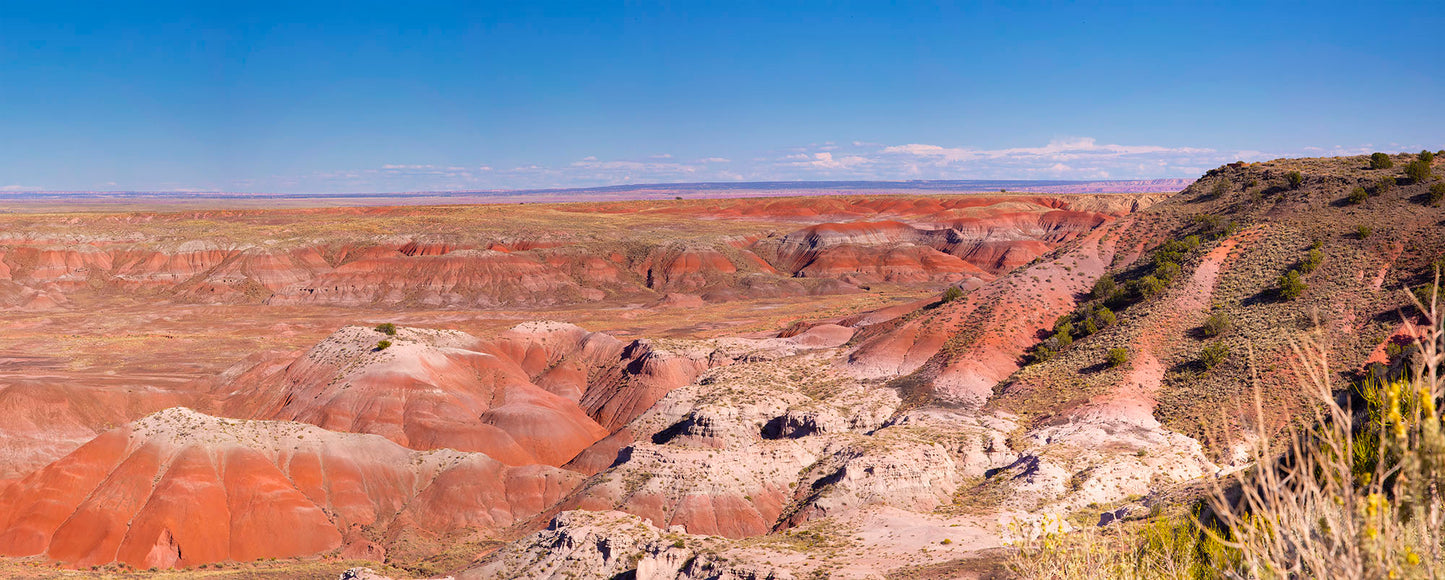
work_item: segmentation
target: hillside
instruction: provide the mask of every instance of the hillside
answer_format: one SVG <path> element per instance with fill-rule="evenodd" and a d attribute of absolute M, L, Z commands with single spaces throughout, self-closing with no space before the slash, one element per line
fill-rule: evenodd
<path fill-rule="evenodd" d="M 1182 193 L 1135 216 L 1149 227 L 1116 231 L 1120 242 L 1144 250 L 1143 263 L 1115 260 L 1107 274 L 1123 288 L 1158 270 L 1155 264 L 1169 259 L 1178 264 L 1177 272 L 1154 297 L 1088 297 L 1075 309 L 1071 325 L 1078 329 L 1101 307 L 1111 307 L 1118 320 L 1086 338 L 1076 329 L 1073 343 L 1049 360 L 1024 367 L 996 388 L 995 407 L 1042 421 L 1083 413 L 1128 413 L 1121 404 L 1152 406 L 1152 417 L 1170 429 L 1221 444 L 1230 443 L 1224 430 L 1254 411 L 1247 405 L 1252 364 L 1258 372 L 1266 407 L 1275 421 L 1285 421 L 1299 409 L 1300 399 L 1288 362 L 1291 331 L 1312 328 L 1317 321 L 1329 336 L 1339 370 L 1361 369 L 1367 361 L 1386 362 L 1385 352 L 1405 316 L 1415 313 L 1400 288 L 1425 285 L 1445 252 L 1445 211 L 1427 202 L 1430 183 L 1407 184 L 1400 170 L 1370 170 L 1368 157 L 1334 159 L 1287 160 L 1215 169 Z M 1280 278 L 1292 270 L 1301 272 L 1302 291 L 1294 299 L 1280 296 Z M 1186 239 L 1190 247 L 1177 249 L 1177 257 L 1160 257 L 1160 243 Z M 1106 362 L 1109 349 L 1126 348 L 1130 361 L 1111 369 Z M 1208 347 L 1228 352 L 1207 368 L 1200 355 Z M 1357 187 L 1371 193 L 1359 204 L 1347 199 Z M 1298 171 L 1303 180 L 1291 187 L 1286 175 Z M 1219 330 L 1205 328 L 1212 317 Z M 1410 159 L 1399 157 L 1397 169 Z"/>

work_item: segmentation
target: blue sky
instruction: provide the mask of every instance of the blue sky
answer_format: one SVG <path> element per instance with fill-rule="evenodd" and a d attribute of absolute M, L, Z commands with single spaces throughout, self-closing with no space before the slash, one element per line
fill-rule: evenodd
<path fill-rule="evenodd" d="M 1445 78 L 1439 38 L 1445 31 L 1445 11 L 1430 3 L 1050 3 L 600 2 L 559 3 L 409 2 L 12 2 L 0 0 L 0 190 L 204 190 L 323 193 L 586 186 L 646 182 L 809 179 L 1072 179 L 1189 177 L 1233 159 L 1445 148 Z"/>

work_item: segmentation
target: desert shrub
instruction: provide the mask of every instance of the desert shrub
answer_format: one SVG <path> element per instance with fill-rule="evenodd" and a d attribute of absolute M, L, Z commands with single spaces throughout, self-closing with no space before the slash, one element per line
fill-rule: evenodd
<path fill-rule="evenodd" d="M 1217 198 L 1223 196 L 1230 188 L 1230 184 L 1227 180 L 1221 179 L 1214 184 L 1210 192 L 1210 196 L 1213 198 Z"/>
<path fill-rule="evenodd" d="M 1071 323 L 1066 322 L 1058 328 L 1053 338 L 1060 348 L 1066 347 L 1072 344 L 1073 340 L 1073 328 Z"/>
<path fill-rule="evenodd" d="M 1208 337 L 1217 337 L 1228 331 L 1231 325 L 1228 315 L 1224 312 L 1218 311 L 1209 316 L 1201 327 L 1203 334 Z"/>
<path fill-rule="evenodd" d="M 1089 318 L 1082 323 L 1081 327 L 1083 335 L 1086 336 L 1093 335 L 1099 331 L 1099 326 L 1095 319 Z"/>
<path fill-rule="evenodd" d="M 1167 282 L 1172 282 L 1177 278 L 1181 271 L 1180 266 L 1171 261 L 1158 264 L 1154 271 L 1154 276 Z"/>
<path fill-rule="evenodd" d="M 380 332 L 389 336 L 395 336 L 396 332 L 396 326 L 392 323 L 384 323 L 377 325 L 374 329 L 375 331 Z"/>
<path fill-rule="evenodd" d="M 1278 278 L 1278 295 L 1284 300 L 1294 300 L 1303 294 L 1307 287 L 1301 278 L 1300 273 L 1296 270 L 1291 270 Z"/>
<path fill-rule="evenodd" d="M 1352 204 L 1362 204 L 1369 196 L 1368 192 L 1364 187 L 1358 186 L 1353 188 L 1347 198 L 1347 201 Z"/>
<path fill-rule="evenodd" d="M 381 351 L 386 349 L 390 347 L 393 343 L 388 340 L 382 340 L 377 342 L 374 349 L 376 351 Z"/>
<path fill-rule="evenodd" d="M 1417 154 L 1417 160 L 1422 161 L 1427 165 L 1432 163 L 1436 154 L 1428 150 L 1423 150 Z"/>
<path fill-rule="evenodd" d="M 960 299 L 963 295 L 962 289 L 956 286 L 951 286 L 942 293 L 941 302 L 948 303 Z"/>
<path fill-rule="evenodd" d="M 1110 296 L 1117 288 L 1117 283 L 1112 277 L 1106 274 L 1097 279 L 1092 288 L 1090 296 L 1094 299 L 1104 299 Z"/>
<path fill-rule="evenodd" d="M 1106 307 L 1101 307 L 1095 312 L 1094 316 L 1099 322 L 1102 327 L 1106 327 L 1113 326 L 1116 322 L 1116 316 L 1113 311 Z"/>
<path fill-rule="evenodd" d="M 1200 362 L 1208 369 L 1213 369 L 1228 359 L 1230 352 L 1229 346 L 1221 342 L 1215 342 L 1203 348 L 1200 353 Z"/>
<path fill-rule="evenodd" d="M 1372 227 L 1365 225 L 1357 225 L 1355 231 L 1355 233 L 1358 239 L 1365 239 L 1372 235 L 1373 231 Z"/>
<path fill-rule="evenodd" d="M 1201 226 L 1206 233 L 1211 233 L 1221 229 L 1224 220 L 1221 216 L 1213 214 L 1198 214 L 1193 217 L 1193 221 Z"/>
<path fill-rule="evenodd" d="M 1396 183 L 1396 178 L 1392 177 L 1383 177 L 1374 185 L 1374 195 L 1383 195 L 1389 192 Z"/>
<path fill-rule="evenodd" d="M 1303 181 L 1303 175 L 1298 171 L 1289 171 L 1285 177 L 1290 189 L 1298 189 L 1301 185 Z"/>
<path fill-rule="evenodd" d="M 1319 267 L 1323 260 L 1323 254 L 1321 250 L 1313 248 L 1306 253 L 1305 258 L 1300 261 L 1298 268 L 1302 274 L 1307 274 L 1311 273 Z"/>
<path fill-rule="evenodd" d="M 1191 236 L 1181 240 L 1171 240 L 1155 248 L 1152 252 L 1152 259 L 1156 267 L 1166 263 L 1181 261 L 1189 252 L 1197 248 L 1199 241 L 1198 236 Z"/>
<path fill-rule="evenodd" d="M 1323 252 L 1318 248 L 1311 248 L 1307 253 L 1305 258 L 1300 263 L 1299 269 L 1302 274 L 1308 274 L 1313 272 L 1323 262 Z"/>
<path fill-rule="evenodd" d="M 1389 155 L 1381 152 L 1376 152 L 1371 155 L 1370 160 L 1370 165 L 1371 169 L 1389 169 L 1393 167 L 1393 161 Z"/>
<path fill-rule="evenodd" d="M 1445 182 L 1441 182 L 1432 185 L 1427 192 L 1427 202 L 1432 205 L 1440 203 L 1441 199 L 1445 199 Z"/>
<path fill-rule="evenodd" d="M 1127 349 L 1123 348 L 1111 348 L 1107 354 L 1107 363 L 1112 367 L 1118 367 L 1128 362 L 1129 356 Z"/>
<path fill-rule="evenodd" d="M 1032 357 L 1034 362 L 1046 362 L 1054 357 L 1055 350 L 1046 345 L 1039 345 L 1034 349 Z"/>
<path fill-rule="evenodd" d="M 1405 174 L 1411 183 L 1423 183 L 1432 177 L 1431 167 L 1429 162 L 1418 159 L 1409 163 L 1405 166 Z"/>
<path fill-rule="evenodd" d="M 1166 282 L 1152 275 L 1146 275 L 1133 283 L 1138 294 L 1144 298 L 1150 298 L 1162 292 L 1167 286 Z"/>

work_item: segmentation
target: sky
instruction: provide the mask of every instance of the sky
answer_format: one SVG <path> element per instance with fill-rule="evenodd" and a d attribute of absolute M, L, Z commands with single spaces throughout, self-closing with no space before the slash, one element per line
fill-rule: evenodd
<path fill-rule="evenodd" d="M 722 2 L 88 2 L 0 0 L 0 191 L 67 190 L 350 193 L 579 187 L 633 183 L 788 180 L 1035 179 L 1133 179 L 1192 177 L 1228 161 L 1445 148 L 1445 72 L 1438 38 L 1445 33 L 1445 12 L 1433 3 L 1316 2 L 985 3 L 728 1 Z"/>

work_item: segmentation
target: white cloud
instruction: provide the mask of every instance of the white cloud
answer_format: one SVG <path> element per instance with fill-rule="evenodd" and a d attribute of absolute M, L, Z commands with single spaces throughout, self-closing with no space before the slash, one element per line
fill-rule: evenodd
<path fill-rule="evenodd" d="M 792 166 L 827 170 L 848 169 L 872 163 L 873 160 L 857 155 L 852 155 L 835 158 L 829 150 L 810 154 L 797 154 L 786 156 L 787 164 Z"/>
<path fill-rule="evenodd" d="M 942 144 L 910 143 L 887 145 L 862 140 L 818 143 L 770 151 L 744 151 L 735 156 L 702 156 L 681 161 L 666 153 L 631 159 L 591 156 L 554 165 L 524 164 L 515 166 L 427 164 L 389 164 L 374 168 L 314 173 L 308 176 L 275 176 L 256 186 L 260 189 L 281 187 L 294 191 L 423 191 L 560 188 L 649 183 L 728 181 L 959 179 L 1048 179 L 1083 180 L 1194 177 L 1210 168 L 1238 160 L 1255 161 L 1289 156 L 1346 155 L 1371 152 L 1371 146 L 1302 150 L 1291 153 L 1165 145 L 1101 143 L 1092 137 L 1062 137 L 1040 145 L 990 149 Z"/>

